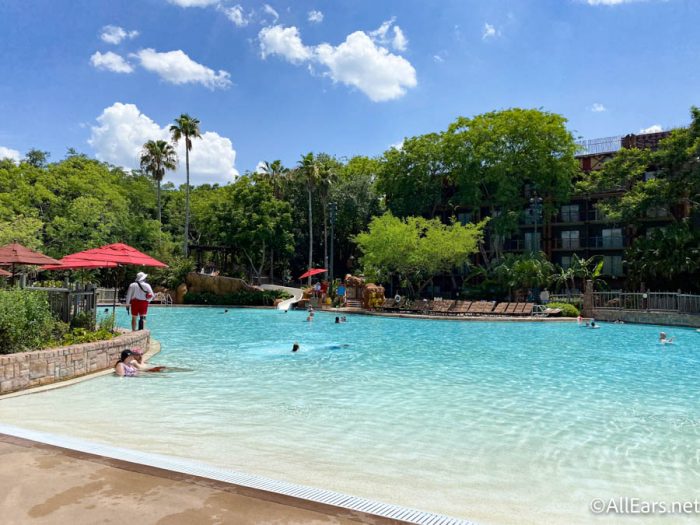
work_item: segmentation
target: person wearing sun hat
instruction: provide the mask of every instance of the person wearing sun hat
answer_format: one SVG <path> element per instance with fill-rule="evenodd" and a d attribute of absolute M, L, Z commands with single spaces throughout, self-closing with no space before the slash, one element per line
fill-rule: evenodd
<path fill-rule="evenodd" d="M 134 282 L 129 285 L 126 297 L 127 312 L 130 312 L 131 318 L 132 331 L 140 330 L 145 328 L 146 318 L 149 303 L 153 299 L 154 295 L 152 288 L 146 281 L 147 275 L 143 272 L 138 272 Z"/>

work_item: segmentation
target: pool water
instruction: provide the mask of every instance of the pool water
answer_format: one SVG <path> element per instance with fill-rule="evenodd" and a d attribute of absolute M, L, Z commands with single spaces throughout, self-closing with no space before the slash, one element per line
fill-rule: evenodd
<path fill-rule="evenodd" d="M 305 323 L 305 313 L 250 309 L 181 308 L 153 308 L 149 314 L 149 326 L 163 347 L 155 363 L 194 369 L 186 372 L 128 378 L 106 376 L 49 392 L 0 400 L 0 423 L 149 452 L 190 458 L 227 468 L 490 523 L 615 523 L 615 517 L 595 517 L 588 509 L 592 498 L 631 497 L 660 501 L 693 500 L 700 485 L 700 335 L 691 329 L 605 324 L 595 331 L 569 323 L 502 323 L 439 321 L 350 316 L 346 324 L 335 324 L 333 315 L 318 312 L 314 323 Z M 677 339 L 674 345 L 662 346 L 656 341 L 661 328 Z M 668 518 L 647 516 L 640 523 L 668 522 Z M 290 352 L 294 341 L 301 345 L 298 353 Z M 120 324 L 129 322 L 121 311 Z"/>

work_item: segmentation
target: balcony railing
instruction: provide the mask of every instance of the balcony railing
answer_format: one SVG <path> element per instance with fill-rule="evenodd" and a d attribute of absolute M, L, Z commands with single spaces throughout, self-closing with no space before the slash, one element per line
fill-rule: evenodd
<path fill-rule="evenodd" d="M 582 248 L 581 242 L 581 238 L 554 238 L 553 241 L 553 249 L 571 249 L 573 250 Z"/>
<path fill-rule="evenodd" d="M 604 236 L 600 237 L 589 237 L 588 248 L 600 248 L 609 249 L 624 248 L 625 244 L 623 236 Z"/>
<path fill-rule="evenodd" d="M 566 212 L 557 214 L 554 219 L 554 223 L 571 223 L 582 222 L 605 221 L 609 219 L 600 211 L 596 209 L 592 210 L 588 210 L 584 212 Z"/>

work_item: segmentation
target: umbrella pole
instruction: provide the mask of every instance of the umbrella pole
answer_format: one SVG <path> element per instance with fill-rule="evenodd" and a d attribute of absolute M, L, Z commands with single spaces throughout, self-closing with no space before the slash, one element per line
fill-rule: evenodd
<path fill-rule="evenodd" d="M 113 320 L 112 326 L 113 324 L 113 330 L 115 330 L 116 326 L 116 304 L 118 289 L 118 272 L 115 268 L 115 287 L 113 297 L 113 310 L 112 314 Z"/>

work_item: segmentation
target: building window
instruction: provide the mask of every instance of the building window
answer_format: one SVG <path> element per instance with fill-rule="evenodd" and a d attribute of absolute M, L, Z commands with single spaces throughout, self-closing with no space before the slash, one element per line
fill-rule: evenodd
<path fill-rule="evenodd" d="M 665 218 L 669 216 L 669 211 L 667 207 L 661 206 L 658 206 L 650 208 L 646 211 L 646 216 L 649 218 Z"/>
<path fill-rule="evenodd" d="M 565 205 L 561 206 L 561 222 L 578 222 L 580 219 L 579 208 L 579 204 L 573 204 L 571 205 Z"/>
<path fill-rule="evenodd" d="M 580 233 L 577 229 L 572 231 L 561 231 L 561 247 L 563 248 L 576 249 L 580 248 Z"/>
<path fill-rule="evenodd" d="M 461 225 L 465 225 L 471 222 L 472 214 L 467 212 L 462 212 L 457 214 L 457 218 Z"/>
<path fill-rule="evenodd" d="M 603 256 L 603 265 L 602 274 L 614 277 L 623 275 L 622 256 L 616 255 L 612 256 Z"/>
<path fill-rule="evenodd" d="M 623 243 L 622 228 L 611 228 L 609 229 L 602 229 L 602 247 L 607 248 L 623 248 Z"/>
<path fill-rule="evenodd" d="M 563 270 L 566 270 L 570 268 L 572 263 L 572 256 L 562 256 L 560 265 Z"/>
<path fill-rule="evenodd" d="M 526 251 L 535 252 L 541 251 L 541 233 L 525 232 L 524 237 L 524 246 Z"/>

